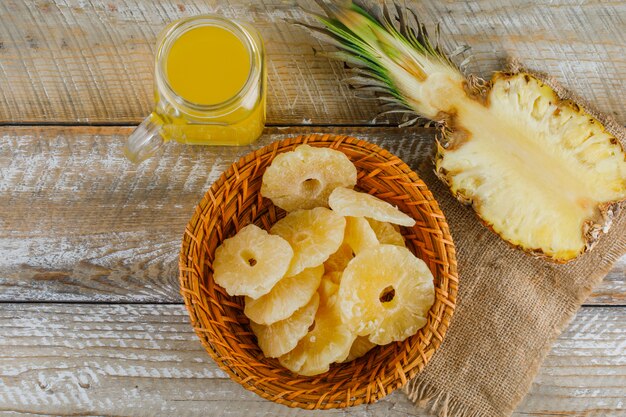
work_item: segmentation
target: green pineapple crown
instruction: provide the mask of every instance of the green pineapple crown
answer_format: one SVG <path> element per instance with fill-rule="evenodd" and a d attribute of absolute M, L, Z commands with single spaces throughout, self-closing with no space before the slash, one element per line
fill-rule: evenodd
<path fill-rule="evenodd" d="M 394 25 L 386 4 L 380 10 L 369 10 L 356 2 L 349 2 L 341 4 L 327 3 L 322 0 L 316 0 L 317 4 L 324 10 L 325 16 L 311 12 L 324 27 L 320 28 L 299 23 L 311 30 L 315 36 L 337 47 L 338 51 L 325 53 L 326 56 L 346 62 L 352 66 L 353 76 L 347 80 L 357 88 L 373 91 L 384 94 L 379 98 L 387 102 L 383 106 L 383 114 L 392 113 L 410 113 L 436 120 L 446 109 L 434 103 L 433 91 L 426 91 L 424 81 L 430 77 L 437 77 L 443 75 L 454 83 L 464 83 L 465 79 L 459 69 L 441 49 L 438 42 L 439 31 L 437 26 L 436 36 L 437 42 L 431 42 L 424 25 L 420 24 L 414 13 L 408 9 L 414 20 L 414 25 L 409 24 L 402 8 L 395 4 L 398 26 Z M 450 57 L 462 53 L 467 48 L 458 48 Z M 417 117 L 409 122 L 417 121 Z"/>

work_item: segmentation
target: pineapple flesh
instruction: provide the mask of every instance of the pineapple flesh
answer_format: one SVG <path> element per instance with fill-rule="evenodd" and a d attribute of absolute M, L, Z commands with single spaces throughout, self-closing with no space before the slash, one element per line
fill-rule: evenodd
<path fill-rule="evenodd" d="M 287 318 L 291 316 L 294 312 L 308 303 L 313 295 L 318 289 L 324 270 L 324 266 L 320 265 L 317 267 L 304 269 L 302 272 L 293 276 L 283 278 L 266 294 L 257 299 L 253 299 L 249 297 L 245 297 L 245 303 L 244 314 L 250 319 L 256 323 L 265 325 L 269 325 Z"/>
<path fill-rule="evenodd" d="M 345 268 L 350 260 L 354 257 L 354 254 L 351 247 L 346 243 L 342 243 L 342 244 L 336 252 L 330 255 L 328 259 L 324 263 L 324 268 L 326 273 L 329 273 L 337 271 L 342 272 Z"/>
<path fill-rule="evenodd" d="M 289 243 L 279 236 L 271 235 L 257 226 L 251 224 L 244 227 L 234 236 L 225 240 L 215 251 L 215 258 L 212 265 L 213 271 L 213 277 L 216 283 L 224 288 L 229 295 L 244 295 L 254 299 L 258 298 L 268 293 L 277 282 L 281 280 L 290 267 L 294 253 Z"/>
<path fill-rule="evenodd" d="M 355 255 L 369 248 L 377 246 L 379 242 L 374 231 L 368 222 L 364 217 L 346 217 L 346 224 L 344 242 L 348 244 Z"/>
<path fill-rule="evenodd" d="M 318 294 L 314 293 L 309 302 L 304 306 L 297 310 L 294 314 L 287 318 L 269 325 L 262 325 L 251 321 L 250 326 L 257 339 L 260 348 L 267 357 L 279 357 L 294 349 L 298 344 L 300 340 L 308 334 L 309 328 L 313 325 L 317 311 L 319 306 L 320 298 Z"/>
<path fill-rule="evenodd" d="M 435 163 L 436 172 L 461 202 L 471 205 L 484 223 L 507 242 L 525 251 L 559 262 L 566 262 L 591 249 L 601 234 L 607 232 L 619 203 L 626 200 L 626 156 L 622 143 L 595 118 L 571 100 L 561 99 L 553 89 L 531 73 L 496 73 L 489 82 L 479 83 L 476 78 L 466 78 L 439 47 L 430 42 L 423 26 L 409 24 L 402 10 L 397 8 L 398 28 L 385 6 L 381 14 L 366 10 L 355 4 L 326 4 L 319 0 L 327 16 L 316 16 L 326 29 L 312 28 L 317 35 L 329 37 L 340 49 L 327 55 L 351 63 L 357 75 L 351 81 L 357 86 L 389 94 L 385 110 L 411 113 L 440 123 L 442 133 L 438 139 Z"/>
<path fill-rule="evenodd" d="M 270 230 L 270 234 L 280 236 L 288 242 L 293 250 L 293 257 L 290 265 L 285 275 L 288 277 L 299 273 L 305 269 L 320 265 L 339 249 L 343 241 L 346 222 L 344 218 L 333 211 L 323 207 L 316 207 L 309 210 L 297 210 L 290 213 L 285 217 L 274 224 Z"/>
<path fill-rule="evenodd" d="M 377 346 L 376 344 L 369 341 L 368 337 L 364 336 L 358 336 L 354 341 L 350 349 L 349 356 L 342 362 L 349 362 L 356 359 L 361 357 L 368 353 L 370 350 Z"/>
<path fill-rule="evenodd" d="M 377 221 L 369 218 L 367 220 L 375 234 L 377 239 L 380 244 L 391 244 L 399 246 L 406 246 L 404 238 L 398 229 L 397 230 L 398 226 L 393 225 L 389 223 Z"/>
<path fill-rule="evenodd" d="M 261 194 L 272 201 L 275 205 L 287 211 L 293 211 L 299 209 L 311 209 L 317 207 L 327 207 L 329 194 L 337 187 L 353 187 L 357 180 L 357 173 L 356 168 L 345 154 L 337 150 L 328 148 L 318 148 L 307 145 L 300 145 L 295 150 L 277 155 L 263 175 Z"/>
<path fill-rule="evenodd" d="M 385 244 L 363 251 L 350 261 L 341 278 L 337 294 L 340 301 L 341 317 L 350 330 L 359 336 L 368 336 L 370 342 L 383 345 L 396 341 L 401 341 L 414 334 L 427 323 L 427 314 L 434 302 L 435 294 L 433 276 L 424 261 L 416 257 L 405 247 Z"/>
<path fill-rule="evenodd" d="M 450 187 L 453 194 L 461 200 L 470 203 L 485 223 L 506 240 L 516 246 L 563 261 L 574 258 L 596 241 L 598 230 L 610 221 L 609 204 L 626 197 L 626 162 L 623 151 L 615 138 L 604 130 L 601 125 L 573 103 L 560 100 L 552 89 L 533 76 L 523 73 L 512 75 L 500 73 L 495 76 L 485 105 L 469 100 L 458 107 L 457 122 L 467 130 L 469 137 L 451 135 L 450 141 L 443 137 L 436 159 L 436 172 Z"/>
<path fill-rule="evenodd" d="M 342 187 L 336 187 L 329 196 L 328 202 L 331 209 L 335 212 L 343 216 L 350 217 L 366 217 L 385 222 L 411 227 L 415 225 L 415 220 L 389 203 L 369 194 Z"/>
<path fill-rule="evenodd" d="M 317 375 L 328 371 L 330 366 L 334 362 L 341 362 L 347 358 L 356 336 L 349 329 L 342 320 L 336 294 L 332 294 L 329 299 L 320 298 L 320 303 L 312 327 L 306 335 L 300 340 L 295 348 L 286 354 L 278 358 L 281 365 L 295 373 L 306 376 Z"/>

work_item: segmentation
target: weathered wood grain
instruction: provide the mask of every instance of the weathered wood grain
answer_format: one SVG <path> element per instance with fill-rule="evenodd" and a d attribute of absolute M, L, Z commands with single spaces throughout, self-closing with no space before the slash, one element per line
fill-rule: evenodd
<path fill-rule="evenodd" d="M 626 255 L 616 262 L 612 271 L 610 271 L 601 284 L 595 289 L 591 298 L 586 302 L 600 305 L 603 304 L 626 305 Z"/>
<path fill-rule="evenodd" d="M 267 45 L 269 86 L 268 97 L 268 122 L 276 124 L 366 124 L 372 122 L 377 112 L 376 103 L 356 99 L 353 91 L 338 81 L 345 76 L 342 64 L 314 55 L 313 49 L 329 50 L 304 31 L 288 23 L 285 19 L 312 21 L 296 4 L 296 0 L 266 0 L 254 2 L 235 0 L 224 2 L 152 0 L 97 1 L 91 0 L 3 0 L 0 4 L 0 123 L 76 123 L 103 124 L 138 123 L 152 108 L 153 58 L 157 33 L 168 23 L 178 18 L 209 12 L 253 22 L 263 34 Z M 623 98 L 626 94 L 625 26 L 626 2 L 616 2 L 564 0 L 552 1 L 481 0 L 472 2 L 458 1 L 406 1 L 428 27 L 432 27 L 439 21 L 447 46 L 472 45 L 473 61 L 468 69 L 484 76 L 502 67 L 506 56 L 514 56 L 536 69 L 548 72 L 608 113 L 614 114 L 621 123 L 626 122 Z M 315 9 L 312 1 L 299 0 L 299 5 Z"/>
<path fill-rule="evenodd" d="M 178 415 L 191 416 L 322 416 L 427 416 L 425 412 L 414 407 L 402 393 L 396 393 L 375 405 L 322 412 L 309 412 L 280 406 L 260 398 L 230 381 L 205 352 L 191 329 L 183 305 L 61 305 L 1 304 L 0 309 L 0 413 L 30 414 L 136 416 Z M 626 363 L 624 359 L 626 309 L 604 308 L 583 308 L 567 330 L 558 340 L 548 357 L 528 396 L 520 406 L 515 416 L 615 416 L 626 413 Z"/>
<path fill-rule="evenodd" d="M 0 131 L 0 254 L 0 301 L 98 301 L 121 302 L 179 302 L 177 260 L 182 233 L 197 203 L 208 188 L 231 163 L 250 151 L 253 147 L 194 147 L 170 143 L 160 158 L 154 158 L 137 167 L 129 163 L 122 153 L 123 142 L 132 128 L 120 127 L 2 127 Z M 318 132 L 331 132 L 355 135 L 381 145 L 402 158 L 415 169 L 430 153 L 433 131 L 425 129 L 402 130 L 393 128 L 319 128 Z M 591 304 L 626 304 L 626 257 L 587 302 Z M 310 132 L 311 128 L 271 128 L 254 146 L 258 147 L 291 135 Z"/>

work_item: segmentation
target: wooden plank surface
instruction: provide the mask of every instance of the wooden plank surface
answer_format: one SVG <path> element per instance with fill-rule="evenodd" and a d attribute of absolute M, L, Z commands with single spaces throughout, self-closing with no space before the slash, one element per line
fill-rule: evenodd
<path fill-rule="evenodd" d="M 290 409 L 265 401 L 235 384 L 209 359 L 192 332 L 178 294 L 177 255 L 182 231 L 201 195 L 230 163 L 254 148 L 289 135 L 314 131 L 354 134 L 384 146 L 407 161 L 415 170 L 429 152 L 433 132 L 425 129 L 303 127 L 299 128 L 271 128 L 253 148 L 198 148 L 171 144 L 161 158 L 136 168 L 125 160 L 120 149 L 131 127 L 48 126 L 0 127 L 0 404 L 0 415 L 82 415 L 155 416 L 159 415 L 308 416 L 323 414 Z M 310 0 L 216 1 L 127 0 L 102 2 L 93 0 L 1 0 L 0 5 L 0 125 L 122 125 L 138 123 L 152 108 L 153 57 L 157 33 L 173 19 L 209 12 L 254 22 L 265 38 L 269 58 L 268 123 L 282 125 L 363 125 L 387 123 L 376 118 L 377 102 L 356 99 L 354 91 L 339 81 L 346 75 L 342 65 L 314 55 L 313 49 L 330 50 L 284 20 L 290 19 L 310 21 L 296 4 L 313 9 Z M 625 124 L 626 62 L 625 2 L 561 0 L 522 1 L 494 0 L 429 2 L 407 1 L 429 28 L 439 21 L 448 47 L 469 43 L 473 48 L 469 70 L 484 76 L 502 67 L 505 57 L 513 55 L 532 67 L 549 73 Z M 595 291 L 571 325 L 554 346 L 534 384 L 514 416 L 626 416 L 626 307 L 626 288 L 626 260 L 624 256 Z M 334 416 L 427 416 L 398 392 L 372 406 L 324 412 Z"/>
<path fill-rule="evenodd" d="M 304 31 L 287 23 L 286 18 L 313 22 L 296 5 L 296 1 L 270 0 L 251 2 L 240 0 L 224 2 L 153 0 L 98 1 L 92 0 L 2 0 L 0 7 L 0 123 L 73 123 L 104 124 L 137 123 L 152 109 L 153 59 L 156 35 L 166 24 L 178 18 L 209 12 L 252 21 L 262 33 L 267 44 L 269 85 L 268 98 L 268 122 L 276 124 L 366 124 L 372 122 L 377 112 L 375 103 L 355 99 L 354 92 L 339 82 L 345 75 L 342 65 L 313 54 L 313 49 L 328 50 Z M 475 1 L 406 1 L 429 28 L 440 22 L 446 45 L 452 46 L 467 44 L 472 46 L 473 61 L 469 67 L 471 71 L 488 77 L 492 71 L 501 69 L 506 56 L 517 57 L 533 68 L 548 72 L 622 123 L 626 123 L 626 110 L 622 99 L 626 94 L 626 59 L 623 52 L 626 44 L 626 2 L 562 0 L 549 1 L 479 0 Z M 312 2 L 300 0 L 299 5 L 312 9 Z"/>
<path fill-rule="evenodd" d="M 63 416 L 90 415 L 125 416 L 295 416 L 384 416 L 388 417 L 423 416 L 428 414 L 413 406 L 403 394 L 395 393 L 375 405 L 323 412 L 313 412 L 291 409 L 264 400 L 229 380 L 204 351 L 192 330 L 182 305 L 59 305 L 1 304 L 0 309 L 0 412 L 4 415 L 50 414 Z M 528 395 L 513 416 L 617 416 L 626 414 L 626 363 L 624 359 L 626 308 L 582 308 L 554 346 Z"/>
<path fill-rule="evenodd" d="M 154 158 L 137 168 L 126 160 L 122 152 L 123 143 L 131 128 L 121 127 L 4 127 L 0 129 L 0 254 L 0 301 L 179 302 L 177 271 L 177 256 L 183 230 L 203 194 L 226 168 L 254 147 L 194 147 L 170 143 L 160 159 Z M 355 135 L 383 146 L 403 159 L 416 170 L 429 168 L 420 166 L 420 161 L 429 159 L 434 132 L 428 129 L 364 128 L 318 128 L 317 132 L 331 132 Z M 586 303 L 626 305 L 626 256 Z M 310 128 L 270 128 L 254 148 L 291 135 L 311 132 Z"/>

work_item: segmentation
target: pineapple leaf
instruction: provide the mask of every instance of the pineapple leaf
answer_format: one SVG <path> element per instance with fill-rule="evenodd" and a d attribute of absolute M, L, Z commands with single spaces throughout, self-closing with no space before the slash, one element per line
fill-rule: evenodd
<path fill-rule="evenodd" d="M 355 1 L 347 4 L 315 0 L 326 15 L 312 14 L 322 24 L 323 28 L 314 27 L 300 23 L 300 25 L 311 30 L 315 37 L 336 46 L 340 51 L 323 53 L 329 57 L 342 60 L 353 66 L 360 72 L 349 79 L 357 88 L 374 87 L 369 90 L 387 93 L 395 104 L 400 107 L 431 119 L 437 118 L 440 112 L 445 111 L 432 104 L 430 96 L 421 92 L 425 80 L 431 76 L 444 75 L 455 82 L 463 83 L 464 79 L 459 70 L 439 47 L 437 42 L 433 43 L 429 38 L 425 26 L 420 24 L 415 14 L 410 10 L 414 22 L 409 22 L 407 15 L 401 7 L 395 4 L 395 15 L 393 18 L 386 5 L 379 9 L 370 9 Z M 435 33 L 438 41 L 439 32 L 438 27 Z"/>

